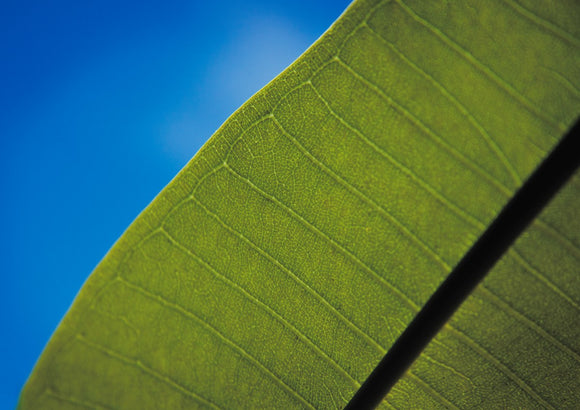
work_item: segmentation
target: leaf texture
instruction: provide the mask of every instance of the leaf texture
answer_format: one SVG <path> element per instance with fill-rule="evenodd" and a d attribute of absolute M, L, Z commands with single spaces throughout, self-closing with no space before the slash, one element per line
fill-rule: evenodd
<path fill-rule="evenodd" d="M 404 407 L 413 396 L 412 403 L 420 408 L 575 408 L 580 400 L 577 378 L 580 360 L 580 329 L 574 325 L 578 317 L 580 295 L 579 258 L 580 219 L 576 205 L 580 192 L 580 175 L 576 175 L 544 211 L 542 215 L 522 236 L 490 273 L 486 279 L 456 313 L 452 319 L 393 389 L 386 400 L 395 407 Z"/>
<path fill-rule="evenodd" d="M 580 113 L 579 5 L 575 2 L 553 2 L 549 8 L 538 1 L 438 2 L 361 0 L 354 3 L 323 37 L 294 64 L 239 109 L 127 230 L 92 274 L 44 351 L 22 394 L 19 408 L 342 408 L 427 299 Z M 580 297 L 580 220 L 576 204 L 580 195 L 577 177 L 510 251 L 395 388 L 384 407 L 568 406 L 578 401 L 578 327 L 569 325 L 577 320 Z"/>

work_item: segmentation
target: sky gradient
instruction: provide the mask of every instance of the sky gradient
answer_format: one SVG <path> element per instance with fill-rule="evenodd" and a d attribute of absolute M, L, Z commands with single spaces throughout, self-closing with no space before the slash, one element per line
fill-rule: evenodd
<path fill-rule="evenodd" d="M 112 1 L 86 2 L 55 0 L 50 2 L 6 0 L 0 17 L 0 124 L 1 252 L 5 285 L 0 299 L 3 331 L 0 343 L 3 364 L 0 388 L 0 409 L 14 409 L 19 393 L 38 356 L 86 278 L 125 229 L 233 111 L 292 62 L 321 35 L 349 4 L 346 0 L 244 1 L 207 2 L 191 1 Z"/>

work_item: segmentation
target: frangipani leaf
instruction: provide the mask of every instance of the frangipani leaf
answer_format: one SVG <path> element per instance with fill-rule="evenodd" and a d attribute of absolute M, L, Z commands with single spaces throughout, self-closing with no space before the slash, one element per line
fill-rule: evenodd
<path fill-rule="evenodd" d="M 427 299 L 580 113 L 579 3 L 526 1 L 442 2 L 360 0 L 354 3 L 326 34 L 294 64 L 239 109 L 127 230 L 92 274 L 46 348 L 22 394 L 20 408 L 178 408 L 203 407 L 236 408 L 343 407 Z M 580 197 L 579 184 L 574 180 L 492 272 L 383 404 L 399 407 L 468 406 L 565 407 L 579 401 L 577 379 L 579 344 L 577 321 L 580 296 L 579 219 L 575 204 Z"/>
<path fill-rule="evenodd" d="M 409 394 L 413 394 L 413 404 L 420 408 L 575 408 L 580 398 L 578 388 L 578 343 L 580 328 L 571 324 L 577 321 L 579 296 L 578 257 L 580 253 L 576 244 L 580 230 L 578 212 L 575 207 L 580 189 L 580 176 L 576 175 L 544 211 L 542 215 L 522 236 L 490 273 L 486 279 L 456 313 L 447 327 L 442 330 L 389 395 L 389 402 L 398 407 L 408 401 Z"/>

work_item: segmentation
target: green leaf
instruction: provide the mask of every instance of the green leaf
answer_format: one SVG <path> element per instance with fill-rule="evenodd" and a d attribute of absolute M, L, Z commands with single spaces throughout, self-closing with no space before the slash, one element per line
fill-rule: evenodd
<path fill-rule="evenodd" d="M 472 2 L 357 0 L 311 49 L 235 113 L 127 230 L 92 274 L 44 351 L 21 395 L 20 408 L 173 408 L 208 407 L 236 408 L 343 407 L 424 303 L 580 113 L 580 4 L 575 1 L 503 0 Z M 580 177 L 576 177 L 506 255 L 393 390 L 383 405 L 397 407 L 570 407 L 579 402 L 580 331 L 577 324 L 580 297 L 580 219 L 577 204 L 580 197 Z"/>
<path fill-rule="evenodd" d="M 413 394 L 413 402 L 420 408 L 478 408 L 575 408 L 580 397 L 577 378 L 580 359 L 578 352 L 580 329 L 573 325 L 578 316 L 578 301 L 580 297 L 578 260 L 580 249 L 573 243 L 579 239 L 580 223 L 575 205 L 580 189 L 580 178 L 578 174 L 559 194 L 541 216 L 516 243 L 490 273 L 484 282 L 462 306 L 389 395 L 389 400 L 396 408 L 407 402 L 409 394 Z"/>

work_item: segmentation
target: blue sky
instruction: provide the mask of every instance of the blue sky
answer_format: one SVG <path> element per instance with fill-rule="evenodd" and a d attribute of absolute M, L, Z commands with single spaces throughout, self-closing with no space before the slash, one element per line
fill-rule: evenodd
<path fill-rule="evenodd" d="M 0 408 L 14 408 L 20 390 L 41 351 L 90 272 L 136 216 L 174 176 L 233 111 L 293 61 L 338 17 L 350 1 L 342 0 L 246 1 L 114 1 L 82 2 L 76 1 L 4 0 L 0 17 L 0 224 L 3 283 L 0 311 L 2 316 Z"/>

